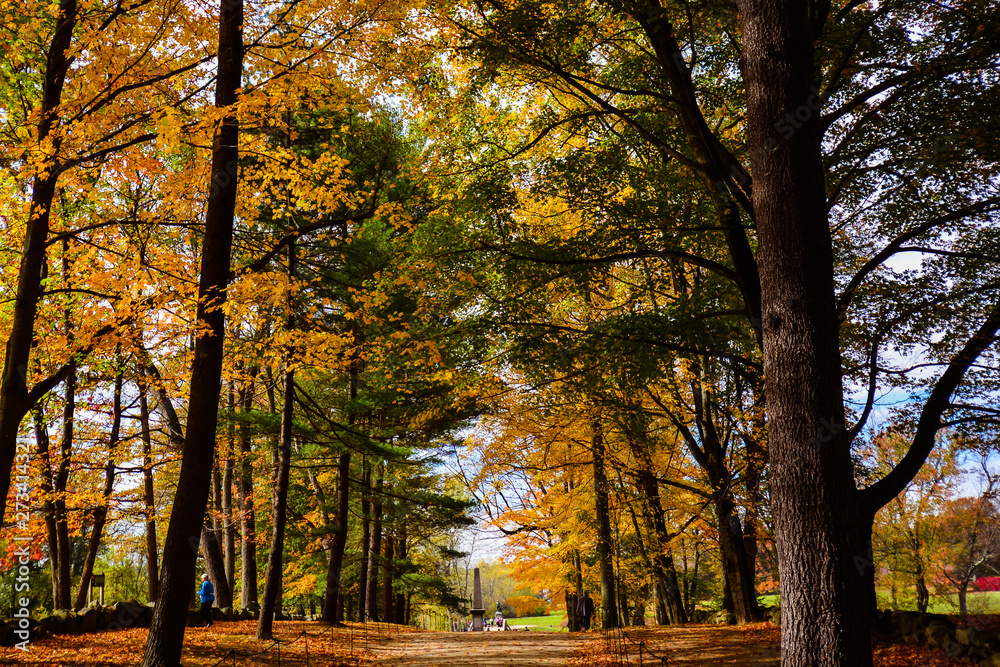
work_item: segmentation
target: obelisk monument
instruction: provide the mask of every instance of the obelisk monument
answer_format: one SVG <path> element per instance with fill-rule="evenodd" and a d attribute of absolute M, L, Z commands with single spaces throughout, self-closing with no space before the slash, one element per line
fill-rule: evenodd
<path fill-rule="evenodd" d="M 485 612 L 482 601 L 481 580 L 480 570 L 478 567 L 474 569 L 474 583 L 473 608 L 471 611 L 473 619 L 472 626 L 472 631 L 477 632 L 484 631 L 484 618 Z"/>

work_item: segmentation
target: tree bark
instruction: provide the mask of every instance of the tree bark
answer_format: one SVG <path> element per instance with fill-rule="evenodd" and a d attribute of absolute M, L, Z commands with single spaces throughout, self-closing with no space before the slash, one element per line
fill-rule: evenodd
<path fill-rule="evenodd" d="M 612 552 L 612 543 L 608 493 L 608 483 L 605 471 L 605 451 L 603 429 L 599 416 L 592 420 L 592 441 L 595 511 L 595 518 L 597 522 L 597 556 L 601 579 L 601 603 L 602 629 L 618 628 L 618 620 Z"/>
<path fill-rule="evenodd" d="M 218 129 L 213 142 L 211 176 L 200 271 L 197 321 L 207 324 L 207 330 L 196 338 L 192 365 L 187 427 L 177 488 L 164 547 L 160 594 L 155 607 L 141 667 L 175 667 L 179 664 L 186 621 L 187 600 L 196 571 L 197 545 L 207 505 L 217 429 L 225 332 L 223 307 L 230 274 L 230 260 L 238 178 L 238 120 L 229 112 Z M 221 0 L 215 106 L 225 108 L 236 103 L 242 79 L 243 47 L 243 0 Z"/>
<path fill-rule="evenodd" d="M 93 521 L 88 548 L 84 563 L 79 587 L 74 605 L 74 609 L 81 609 L 86 605 L 88 589 L 90 584 L 97 555 L 109 509 L 111 496 L 113 491 L 116 466 L 114 459 L 114 453 L 120 439 L 122 408 L 121 400 L 123 379 L 120 371 L 116 374 L 113 392 L 113 413 L 112 424 L 109 436 L 108 455 L 105 471 L 105 480 L 100 503 L 94 512 Z"/>
<path fill-rule="evenodd" d="M 265 579 L 265 587 L 261 602 L 261 608 L 257 631 L 257 639 L 273 639 L 273 619 L 280 593 L 283 558 L 284 538 L 292 438 L 292 427 L 294 404 L 294 376 L 289 357 L 285 374 L 278 470 L 274 492 L 272 510 L 272 519 L 273 527 Z"/>
<path fill-rule="evenodd" d="M 140 403 L 140 422 L 143 458 L 144 508 L 146 531 L 146 547 L 148 582 L 148 601 L 154 601 L 158 598 L 159 582 L 158 549 L 156 533 L 156 521 L 152 450 L 147 393 L 148 388 L 144 379 L 139 382 L 138 388 Z"/>
<path fill-rule="evenodd" d="M 841 364 L 832 253 L 821 152 L 822 129 L 814 90 L 813 29 L 808 4 L 784 0 L 739 0 L 743 39 L 742 67 L 748 103 L 747 122 L 753 177 L 753 203 L 757 225 L 763 311 L 763 350 L 766 387 L 772 500 L 781 582 L 782 618 L 782 665 L 786 667 L 871 667 L 872 657 L 863 568 L 855 566 L 855 558 L 868 558 L 863 527 L 872 520 L 858 502 L 844 417 Z M 794 130 L 779 132 L 798 111 L 802 119 Z"/>

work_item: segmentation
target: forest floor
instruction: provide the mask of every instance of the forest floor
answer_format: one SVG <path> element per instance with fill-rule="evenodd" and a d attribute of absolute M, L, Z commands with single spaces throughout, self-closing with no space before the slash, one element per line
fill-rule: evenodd
<path fill-rule="evenodd" d="M 293 667 L 307 664 L 311 667 L 373 666 L 372 655 L 364 649 L 374 647 L 380 634 L 371 624 L 367 643 L 363 624 L 349 624 L 348 628 L 333 630 L 317 622 L 276 621 L 273 628 L 274 634 L 279 643 L 255 639 L 257 621 L 217 622 L 210 628 L 186 628 L 181 663 L 183 667 L 231 667 L 278 665 Z M 27 652 L 8 647 L 0 647 L 0 665 L 23 665 L 33 667 L 132 667 L 140 664 L 149 628 L 133 628 L 122 630 L 71 635 L 58 635 L 42 639 L 32 639 Z"/>
<path fill-rule="evenodd" d="M 255 639 L 256 621 L 218 622 L 210 629 L 188 628 L 184 637 L 183 667 L 236 667 L 273 665 L 323 667 L 503 667 L 514 665 L 526 667 L 609 667 L 618 664 L 600 632 L 581 634 L 532 632 L 446 633 L 351 623 L 347 628 L 332 630 L 316 622 L 275 621 L 274 631 L 281 644 Z M 637 642 L 643 642 L 643 665 L 658 665 L 660 656 L 666 656 L 671 667 L 778 667 L 779 629 L 767 623 L 741 627 L 691 624 L 682 628 L 629 628 L 623 645 L 628 647 L 629 665 L 640 665 Z M 0 647 L 0 665 L 27 665 L 33 667 L 122 667 L 139 665 L 148 630 L 138 628 L 118 631 L 33 639 L 27 653 L 8 647 Z M 942 653 L 904 644 L 879 642 L 875 654 L 875 667 L 963 667 L 970 664 L 947 658 Z"/>
<path fill-rule="evenodd" d="M 618 642 L 618 655 L 622 654 L 621 646 L 627 647 L 629 665 L 640 665 L 638 643 L 643 643 L 643 666 L 660 665 L 660 657 L 666 657 L 670 667 L 780 667 L 780 629 L 769 622 L 745 626 L 690 625 L 679 628 L 661 627 L 633 628 L 626 629 L 627 638 Z M 875 641 L 874 667 L 967 667 L 970 663 L 949 658 L 942 652 L 894 641 Z M 609 667 L 620 663 L 614 662 L 613 653 L 599 634 L 593 642 L 586 644 L 584 652 L 569 662 L 574 667 Z"/>

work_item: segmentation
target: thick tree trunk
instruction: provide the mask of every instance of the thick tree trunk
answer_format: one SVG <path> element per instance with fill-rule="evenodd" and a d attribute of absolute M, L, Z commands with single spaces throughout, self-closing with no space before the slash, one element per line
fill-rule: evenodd
<path fill-rule="evenodd" d="M 143 458 L 144 502 L 144 510 L 146 529 L 146 547 L 148 582 L 148 601 L 154 601 L 158 598 L 159 584 L 158 549 L 156 533 L 155 508 L 152 449 L 147 394 L 147 387 L 143 379 L 138 386 L 140 405 L 140 422 Z"/>
<path fill-rule="evenodd" d="M 602 629 L 618 628 L 618 620 L 613 563 L 611 528 L 609 505 L 608 483 L 605 471 L 605 449 L 602 425 L 599 416 L 592 421 L 592 441 L 595 511 L 595 517 L 597 524 L 597 557 L 601 580 L 601 603 Z"/>
<path fill-rule="evenodd" d="M 258 607 L 256 532 L 256 523 L 253 490 L 252 443 L 250 427 L 244 419 L 239 428 L 240 455 L 239 462 L 240 469 L 239 496 L 241 523 L 241 607 L 245 609 Z M 249 386 L 241 389 L 241 407 L 245 419 L 252 409 L 253 397 L 253 380 L 256 374 L 252 372 Z"/>
<path fill-rule="evenodd" d="M 277 603 L 280 595 L 288 487 L 290 466 L 295 385 L 289 359 L 285 375 L 278 470 L 274 492 L 272 510 L 272 519 L 273 527 L 265 579 L 265 584 L 257 630 L 257 638 L 271 640 L 273 636 L 272 628 L 275 611 L 279 608 Z"/>
<path fill-rule="evenodd" d="M 368 620 L 379 620 L 377 601 L 379 561 L 381 553 L 382 531 L 382 494 L 384 483 L 384 464 L 379 466 L 379 476 L 376 484 L 375 499 L 373 504 L 374 524 L 369 552 L 367 596 L 366 608 Z"/>
<path fill-rule="evenodd" d="M 86 605 L 91 578 L 109 509 L 111 496 L 113 491 L 116 466 L 114 460 L 114 453 L 120 438 L 120 434 L 122 411 L 121 399 L 123 378 L 120 371 L 116 376 L 113 392 L 113 416 L 108 445 L 108 459 L 105 470 L 105 481 L 99 506 L 94 511 L 94 520 L 74 607 L 79 610 Z"/>
<path fill-rule="evenodd" d="M 822 129 L 814 86 L 813 29 L 808 4 L 786 0 L 739 0 L 743 39 L 741 63 L 748 100 L 747 125 L 753 176 L 753 201 L 758 233 L 763 312 L 763 342 L 772 500 L 781 582 L 782 618 L 782 663 L 784 667 L 871 667 L 872 660 L 865 578 L 855 559 L 869 557 L 863 535 L 872 518 L 861 506 L 854 481 L 848 433 L 845 428 L 832 250 L 821 156 Z"/>
<path fill-rule="evenodd" d="M 238 122 L 234 114 L 228 114 L 214 136 L 209 193 L 200 271 L 197 321 L 207 324 L 207 330 L 196 338 L 192 366 L 187 426 L 177 487 L 164 547 L 160 594 L 155 608 L 141 667 L 175 667 L 179 664 L 186 621 L 186 606 L 196 570 L 197 545 L 207 505 L 217 426 L 224 350 L 224 313 L 222 309 L 230 274 L 230 260 L 238 178 Z M 220 5 L 216 107 L 229 107 L 237 101 L 237 93 L 242 83 L 243 42 L 242 38 L 243 0 L 222 0 Z"/>
<path fill-rule="evenodd" d="M 38 116 L 37 146 L 49 145 L 51 152 L 45 164 L 40 164 L 32 186 L 31 202 L 25 218 L 25 230 L 9 334 L 5 349 L 3 373 L 0 383 L 0 525 L 3 525 L 19 428 L 24 415 L 32 408 L 26 378 L 31 348 L 34 343 L 34 325 L 45 262 L 50 219 L 59 171 L 57 158 L 61 143 L 60 134 L 51 132 L 58 123 L 57 112 L 70 62 L 68 55 L 77 21 L 77 0 L 60 0 L 58 18 L 47 52 L 42 98 Z M 69 591 L 64 596 L 68 601 Z"/>

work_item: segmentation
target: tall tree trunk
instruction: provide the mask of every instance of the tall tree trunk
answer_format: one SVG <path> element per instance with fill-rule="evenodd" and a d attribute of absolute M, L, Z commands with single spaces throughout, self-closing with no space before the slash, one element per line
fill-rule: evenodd
<path fill-rule="evenodd" d="M 138 388 L 140 403 L 140 422 L 143 458 L 144 508 L 146 531 L 146 547 L 148 582 L 148 600 L 153 601 L 157 600 L 159 589 L 159 577 L 158 554 L 155 516 L 156 518 L 154 487 L 152 449 L 147 393 L 148 389 L 144 379 L 139 382 Z"/>
<path fill-rule="evenodd" d="M 367 596 L 368 564 L 370 553 L 371 525 L 371 504 L 370 500 L 371 490 L 371 464 L 366 456 L 363 460 L 363 487 L 361 491 L 362 523 L 362 538 L 361 545 L 362 549 L 360 563 L 358 603 L 358 620 L 363 621 L 367 619 Z"/>
<path fill-rule="evenodd" d="M 618 618 L 614 577 L 608 485 L 605 469 L 605 451 L 603 429 L 599 416 L 592 420 L 592 438 L 595 514 L 597 525 L 597 556 L 601 579 L 601 602 L 602 628 L 607 629 L 618 627 Z"/>
<path fill-rule="evenodd" d="M 349 525 L 350 460 L 352 455 L 347 449 L 339 456 L 338 473 L 338 508 L 337 513 L 338 527 L 332 543 L 326 581 L 326 595 L 322 617 L 325 622 L 338 625 L 344 620 L 341 601 L 343 596 L 342 585 L 342 575 Z M 357 416 L 354 404 L 357 398 L 359 386 L 359 360 L 355 357 L 350 361 L 348 395 L 349 400 L 348 419 L 349 426 L 354 427 L 357 421 Z M 333 610 L 341 609 L 339 615 Z M 363 561 L 362 573 L 366 565 Z M 363 618 L 359 613 L 359 620 Z M 365 597 L 362 593 L 359 598 Z"/>
<path fill-rule="evenodd" d="M 69 52 L 77 20 L 77 0 L 59 0 L 59 12 L 52 38 L 48 46 L 38 123 L 36 145 L 48 147 L 46 163 L 38 165 L 32 186 L 31 202 L 25 217 L 25 229 L 9 335 L 5 349 L 3 373 L 0 383 L 0 525 L 3 525 L 20 423 L 32 406 L 26 378 L 30 354 L 34 341 L 34 325 L 46 258 L 46 248 L 50 219 L 60 168 L 57 157 L 61 146 L 61 134 L 52 132 L 59 122 L 57 112 L 70 62 Z M 64 596 L 68 601 L 69 591 Z"/>
<path fill-rule="evenodd" d="M 657 583 L 656 589 L 659 614 L 658 623 L 668 622 L 672 624 L 681 625 L 687 621 L 673 559 L 669 552 L 669 545 L 675 536 L 668 531 L 663 508 L 660 497 L 659 487 L 653 468 L 652 460 L 644 427 L 640 426 L 627 436 L 627 441 L 639 467 L 636 483 L 639 493 L 643 496 L 649 525 L 655 538 L 655 553 L 652 559 L 653 568 Z"/>
<path fill-rule="evenodd" d="M 252 444 L 250 426 L 246 421 L 252 409 L 255 371 L 250 373 L 250 385 L 241 389 L 241 407 L 244 417 L 239 428 L 240 456 L 239 460 L 240 470 L 239 497 L 241 521 L 241 607 L 245 609 L 257 608 L 258 602 L 256 536 L 256 524 L 253 489 Z"/>
<path fill-rule="evenodd" d="M 281 588 L 285 528 L 293 427 L 295 383 L 292 367 L 292 353 L 290 349 L 286 351 L 286 367 L 284 375 L 284 386 L 279 457 L 272 504 L 272 535 L 257 631 L 257 638 L 271 640 L 273 636 L 272 628 L 275 611 L 280 608 L 278 604 Z M 291 331 L 294 327 L 294 304 L 290 295 L 285 329 Z M 295 249 L 293 243 L 289 248 L 289 280 L 294 279 L 295 265 Z"/>
<path fill-rule="evenodd" d="M 869 556 L 864 534 L 873 513 L 861 505 L 856 488 L 843 407 L 842 374 L 832 252 L 821 151 L 822 127 L 815 92 L 814 27 L 808 10 L 816 5 L 788 0 L 739 0 L 743 45 L 741 64 L 747 96 L 747 126 L 753 177 L 753 203 L 757 225 L 763 312 L 763 351 L 766 386 L 772 503 L 780 573 L 782 609 L 782 663 L 784 667 L 871 667 L 872 659 L 865 570 L 854 561 Z M 790 132 L 775 132 L 800 110 L 811 112 Z"/>
<path fill-rule="evenodd" d="M 323 613 L 323 621 L 333 624 L 339 624 L 342 620 L 343 611 L 339 617 L 334 610 L 338 600 L 342 595 L 342 571 L 348 533 L 349 499 L 349 480 L 351 453 L 346 451 L 339 456 L 338 471 L 338 529 L 334 537 L 327 575 L 327 585 Z M 362 567 L 367 564 L 363 562 Z"/>
<path fill-rule="evenodd" d="M 85 606 L 93 570 L 107 517 L 114 485 L 115 469 L 114 453 L 120 439 L 120 434 L 122 411 L 121 397 L 123 380 L 120 368 L 116 375 L 113 393 L 113 414 L 111 430 L 109 435 L 108 456 L 105 471 L 105 480 L 100 503 L 94 512 L 93 518 L 94 522 L 91 532 L 88 548 L 84 563 L 79 587 L 74 606 L 78 610 Z"/>
<path fill-rule="evenodd" d="M 368 620 L 379 620 L 377 601 L 379 561 L 381 553 L 382 531 L 382 494 L 384 483 L 384 464 L 379 465 L 379 476 L 376 484 L 375 497 L 373 504 L 374 526 L 372 533 L 369 555 L 366 611 Z"/>
<path fill-rule="evenodd" d="M 230 259 L 238 179 L 238 122 L 234 113 L 228 113 L 218 128 L 213 142 L 210 189 L 207 206 L 199 281 L 197 321 L 207 324 L 207 330 L 196 338 L 192 363 L 187 427 L 177 488 L 164 547 L 160 591 L 147 640 L 142 667 L 175 667 L 179 664 L 186 621 L 186 606 L 196 570 L 197 545 L 207 505 L 217 429 L 224 347 L 224 304 L 230 273 Z M 221 0 L 215 106 L 225 108 L 235 104 L 242 81 L 243 45 L 243 0 Z"/>

